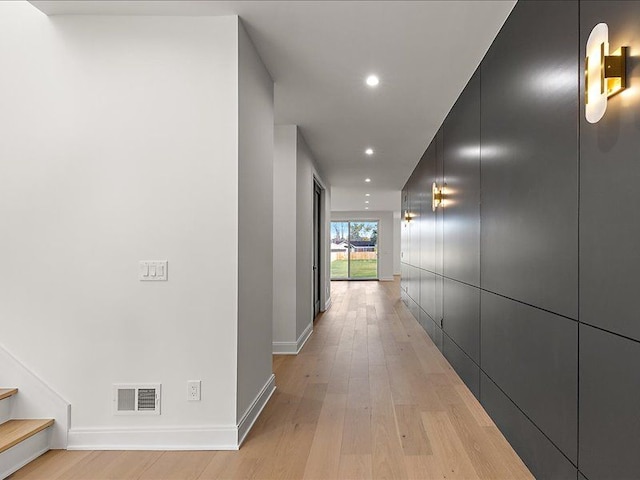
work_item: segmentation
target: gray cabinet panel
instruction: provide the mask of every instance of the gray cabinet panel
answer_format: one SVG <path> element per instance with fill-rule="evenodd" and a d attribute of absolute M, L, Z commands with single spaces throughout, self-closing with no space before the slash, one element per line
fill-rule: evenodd
<path fill-rule="evenodd" d="M 481 293 L 481 367 L 538 427 L 575 463 L 577 455 L 577 368 L 578 326 L 577 322 L 486 292 Z"/>
<path fill-rule="evenodd" d="M 429 334 L 433 342 L 438 349 L 442 352 L 443 350 L 443 339 L 444 335 L 442 330 L 439 325 L 435 322 L 431 321 L 433 322 L 433 329 L 432 334 L 428 331 Z"/>
<path fill-rule="evenodd" d="M 444 235 L 444 209 L 442 206 L 436 209 L 435 216 L 435 243 L 434 272 L 443 275 Z M 435 174 L 430 185 L 434 182 L 441 187 L 444 181 L 443 134 L 441 127 L 432 142 L 435 146 L 436 157 L 435 160 Z"/>
<path fill-rule="evenodd" d="M 640 361 L 640 344 L 636 342 L 584 325 L 580 325 L 580 468 L 590 479 L 610 478 L 623 479 L 638 478 L 640 474 L 640 382 L 638 372 Z"/>
<path fill-rule="evenodd" d="M 448 279 L 444 279 L 444 308 L 443 329 L 476 363 L 480 364 L 480 289 Z"/>
<path fill-rule="evenodd" d="M 420 324 L 425 331 L 429 335 L 430 339 L 434 334 L 435 325 L 430 317 L 424 310 L 420 309 Z"/>
<path fill-rule="evenodd" d="M 410 264 L 416 267 L 420 267 L 420 226 L 419 222 L 420 206 L 420 197 L 419 178 L 420 172 L 416 169 L 412 174 L 409 192 L 409 211 L 414 219 L 407 224 L 410 231 L 409 236 L 409 240 Z"/>
<path fill-rule="evenodd" d="M 480 370 L 478 366 L 445 334 L 443 336 L 443 344 L 442 353 L 472 393 L 478 398 L 480 393 L 479 386 L 479 376 Z"/>
<path fill-rule="evenodd" d="M 481 268 L 482 288 L 576 319 L 578 307 L 578 159 L 577 155 L 578 75 L 578 6 L 576 1 L 554 1 L 534 2 L 524 1 L 517 4 L 482 62 L 481 115 L 481 157 L 482 197 Z"/>
<path fill-rule="evenodd" d="M 408 288 L 408 283 L 409 267 L 405 262 L 401 263 L 401 280 L 400 284 L 402 292 L 406 293 Z"/>
<path fill-rule="evenodd" d="M 420 321 L 420 309 L 418 305 L 414 300 L 410 298 L 408 304 L 409 311 L 418 322 Z"/>
<path fill-rule="evenodd" d="M 640 224 L 637 208 L 640 203 L 640 163 L 638 157 L 640 150 L 640 96 L 623 93 L 609 99 L 606 114 L 597 124 L 589 124 L 584 118 L 584 105 L 581 106 L 580 125 L 580 201 L 580 251 L 581 321 L 640 340 L 640 323 L 638 319 L 638 293 L 640 289 Z M 640 83 L 640 64 L 637 59 L 640 42 L 638 27 L 640 23 L 640 3 L 624 1 L 593 1 L 581 3 L 580 18 L 581 44 L 581 58 L 585 57 L 585 45 L 591 29 L 599 22 L 606 22 L 609 27 L 609 40 L 612 51 L 625 44 L 631 50 L 628 68 L 629 84 L 634 91 Z"/>
<path fill-rule="evenodd" d="M 444 122 L 443 135 L 444 178 L 446 199 L 443 211 L 444 219 L 444 276 L 480 287 L 480 71 L 478 70 L 471 79 Z"/>
<path fill-rule="evenodd" d="M 587 480 L 585 476 L 580 473 L 582 472 L 578 472 L 578 480 Z"/>
<path fill-rule="evenodd" d="M 432 210 L 431 201 L 431 180 L 435 172 L 435 143 L 429 146 L 422 157 L 416 168 L 418 174 L 417 185 L 419 204 L 419 210 L 417 220 L 420 237 L 420 262 L 419 266 L 423 269 L 433 271 L 435 262 L 435 215 Z"/>
<path fill-rule="evenodd" d="M 444 286 L 444 280 L 442 276 L 436 274 L 435 279 L 435 316 L 433 317 L 436 323 L 441 326 L 443 318 L 444 313 L 443 312 L 444 304 L 443 306 Z"/>
<path fill-rule="evenodd" d="M 419 303 L 420 297 L 419 298 L 420 292 L 420 270 L 412 265 L 408 265 L 408 277 L 407 292 L 410 297 L 417 303 Z"/>
<path fill-rule="evenodd" d="M 435 319 L 437 315 L 436 306 L 436 275 L 428 271 L 420 270 L 420 305 L 431 318 Z"/>
<path fill-rule="evenodd" d="M 577 469 L 571 463 L 509 399 L 485 374 L 481 372 L 481 403 L 519 456 L 538 480 L 575 480 L 577 476 Z"/>

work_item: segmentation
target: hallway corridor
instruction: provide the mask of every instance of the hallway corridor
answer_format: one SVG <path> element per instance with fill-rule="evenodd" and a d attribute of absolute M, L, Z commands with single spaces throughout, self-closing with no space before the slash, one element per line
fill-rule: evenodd
<path fill-rule="evenodd" d="M 118 479 L 175 480 L 198 479 L 403 479 L 530 479 L 531 475 L 481 407 L 399 299 L 399 283 L 395 282 L 332 282 L 332 307 L 316 321 L 313 334 L 299 356 L 274 356 L 277 389 L 239 452 L 105 452 L 51 451 L 14 475 L 11 480 L 42 479 Z"/>

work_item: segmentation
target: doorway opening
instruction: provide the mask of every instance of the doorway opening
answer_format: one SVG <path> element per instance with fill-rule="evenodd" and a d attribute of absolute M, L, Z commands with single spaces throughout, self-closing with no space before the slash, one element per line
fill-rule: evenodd
<path fill-rule="evenodd" d="M 378 221 L 331 221 L 331 280 L 378 280 Z"/>
<path fill-rule="evenodd" d="M 313 303 L 313 318 L 315 319 L 321 310 L 322 286 L 320 265 L 322 265 L 322 202 L 322 188 L 314 178 L 313 214 Z"/>

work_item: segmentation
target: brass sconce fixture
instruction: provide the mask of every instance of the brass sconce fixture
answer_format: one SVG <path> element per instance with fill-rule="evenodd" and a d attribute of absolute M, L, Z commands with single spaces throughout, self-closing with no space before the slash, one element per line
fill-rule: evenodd
<path fill-rule="evenodd" d="M 627 88 L 626 67 L 626 60 L 628 53 L 628 47 L 623 46 L 611 54 L 609 53 L 608 28 L 607 23 L 599 23 L 592 29 L 587 42 L 585 64 L 585 118 L 590 123 L 596 123 L 603 117 L 607 107 L 607 99 Z"/>
<path fill-rule="evenodd" d="M 444 196 L 443 189 L 438 187 L 435 181 L 432 185 L 432 211 L 436 212 L 436 210 L 439 206 L 443 205 Z"/>
<path fill-rule="evenodd" d="M 404 215 L 404 219 L 408 224 L 412 219 L 412 214 L 407 210 L 406 209 Z"/>

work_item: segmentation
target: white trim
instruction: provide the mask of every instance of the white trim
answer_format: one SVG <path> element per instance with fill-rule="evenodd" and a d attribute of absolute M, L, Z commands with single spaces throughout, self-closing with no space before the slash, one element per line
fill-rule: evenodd
<path fill-rule="evenodd" d="M 297 342 L 272 342 L 272 353 L 275 355 L 293 355 L 297 354 Z"/>
<path fill-rule="evenodd" d="M 272 350 L 273 354 L 280 355 L 297 355 L 301 350 L 306 342 L 309 338 L 313 332 L 313 321 L 308 324 L 308 325 L 302 333 L 295 342 L 272 342 Z"/>
<path fill-rule="evenodd" d="M 311 321 L 307 326 L 300 336 L 297 340 L 297 349 L 296 354 L 298 354 L 304 346 L 309 338 L 313 332 L 313 321 Z"/>
<path fill-rule="evenodd" d="M 0 479 L 4 479 L 10 475 L 34 460 L 46 452 L 50 449 L 50 443 L 52 435 L 51 426 L 26 439 L 9 449 L 0 454 L 0 465 L 2 465 L 0 472 Z"/>
<path fill-rule="evenodd" d="M 394 281 L 394 277 L 392 276 L 390 277 L 383 277 L 379 278 L 379 281 L 390 282 L 390 281 Z"/>
<path fill-rule="evenodd" d="M 237 426 L 238 438 L 238 447 L 243 443 L 247 435 L 253 426 L 255 422 L 273 394 L 276 388 L 275 383 L 275 375 L 272 374 L 260 392 L 254 400 L 252 404 L 243 415 Z"/>
<path fill-rule="evenodd" d="M 9 388 L 18 388 L 18 394 L 13 398 L 12 418 L 52 418 L 56 421 L 51 428 L 52 432 L 51 439 L 51 448 L 58 449 L 63 449 L 67 447 L 68 437 L 68 431 L 70 423 L 70 404 L 64 399 L 31 370 L 2 346 L 0 344 L 0 385 Z"/>
<path fill-rule="evenodd" d="M 326 300 L 323 312 L 325 312 L 331 308 L 332 302 L 331 297 L 330 297 Z"/>
<path fill-rule="evenodd" d="M 159 451 L 166 450 L 177 451 L 200 450 L 237 450 L 271 397 L 275 389 L 275 375 L 272 374 L 252 404 L 242 417 L 238 425 L 212 425 L 176 427 L 152 427 L 144 428 L 134 427 L 130 428 L 122 427 L 76 428 L 70 430 L 68 440 L 68 450 L 146 450 Z"/>
<path fill-rule="evenodd" d="M 69 434 L 69 441 L 68 450 L 237 450 L 237 427 L 233 425 L 204 425 L 202 426 L 130 428 L 122 427 L 82 428 L 70 429 Z"/>

